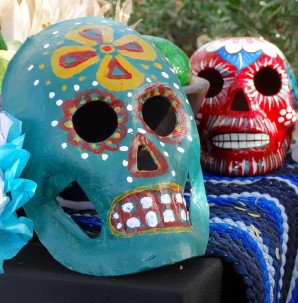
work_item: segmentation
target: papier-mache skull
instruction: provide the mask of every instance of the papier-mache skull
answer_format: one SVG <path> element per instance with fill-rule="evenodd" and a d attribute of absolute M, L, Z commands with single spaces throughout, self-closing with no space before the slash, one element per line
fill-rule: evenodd
<path fill-rule="evenodd" d="M 225 38 L 212 41 L 196 51 L 191 57 L 192 73 L 206 79 L 210 82 L 210 87 L 202 106 L 196 115 L 196 119 L 201 140 L 202 148 L 202 165 L 204 170 L 225 175 L 239 176 L 263 174 L 279 168 L 283 165 L 290 143 L 292 130 L 296 120 L 296 116 L 293 106 L 295 80 L 288 63 L 280 50 L 273 44 L 262 39 L 249 37 L 241 37 L 237 38 Z"/>
<path fill-rule="evenodd" d="M 137 272 L 169 264 L 203 254 L 206 248 L 208 236 L 208 210 L 199 161 L 200 148 L 196 126 L 189 104 L 176 76 L 165 59 L 152 44 L 148 43 L 137 32 L 112 20 L 95 17 L 88 17 L 62 22 L 51 26 L 26 41 L 10 63 L 3 83 L 3 107 L 23 121 L 24 130 L 26 134 L 25 144 L 32 156 L 24 174 L 37 182 L 38 188 L 35 196 L 25 209 L 28 216 L 32 218 L 39 238 L 55 258 L 70 269 L 92 275 L 119 275 Z M 56 201 L 56 197 L 73 181 L 79 185 L 92 203 L 102 222 L 101 232 L 96 238 L 89 238 L 65 212 Z M 188 210 L 182 193 L 189 173 L 192 186 L 193 196 Z"/>

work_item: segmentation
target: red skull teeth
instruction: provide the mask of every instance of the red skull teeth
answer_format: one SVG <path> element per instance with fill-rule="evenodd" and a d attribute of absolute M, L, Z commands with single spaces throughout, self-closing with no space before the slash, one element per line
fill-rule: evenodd
<path fill-rule="evenodd" d="M 125 236 L 131 236 L 137 234 L 165 232 L 182 231 L 189 231 L 191 226 L 188 212 L 186 208 L 186 204 L 181 187 L 175 184 L 169 183 L 164 183 L 154 186 L 144 187 L 138 188 L 131 192 L 129 192 L 115 198 L 109 213 L 109 221 L 111 229 L 114 234 Z"/>
<path fill-rule="evenodd" d="M 223 149 L 239 149 L 260 148 L 268 145 L 270 141 L 270 138 L 268 134 L 264 133 L 226 133 L 224 134 L 216 135 L 212 137 L 212 143 L 217 147 Z"/>

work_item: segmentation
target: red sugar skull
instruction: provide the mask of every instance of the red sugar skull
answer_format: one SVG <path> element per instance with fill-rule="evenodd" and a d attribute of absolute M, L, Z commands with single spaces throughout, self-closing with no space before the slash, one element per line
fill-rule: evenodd
<path fill-rule="evenodd" d="M 201 107 L 196 115 L 196 119 L 201 140 L 202 150 L 201 160 L 205 171 L 234 176 L 242 176 L 263 174 L 279 168 L 283 165 L 290 143 L 292 131 L 296 120 L 296 116 L 293 106 L 294 93 L 296 84 L 288 63 L 279 49 L 274 45 L 262 39 L 246 37 L 248 38 L 227 38 L 215 40 L 205 45 L 194 53 L 191 58 L 192 73 L 206 79 L 210 82 L 210 87 Z"/>

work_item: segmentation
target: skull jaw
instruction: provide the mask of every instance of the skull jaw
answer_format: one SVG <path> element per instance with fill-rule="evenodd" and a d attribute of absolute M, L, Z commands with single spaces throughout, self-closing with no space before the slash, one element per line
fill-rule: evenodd
<path fill-rule="evenodd" d="M 70 218 L 66 218 L 62 210 L 58 208 L 56 202 L 49 203 L 47 199 L 41 195 L 37 194 L 34 199 L 26 205 L 25 210 L 28 216 L 34 219 L 34 226 L 40 240 L 49 251 L 54 258 L 68 268 L 81 273 L 97 276 L 115 276 L 135 273 L 167 265 L 204 254 L 206 247 L 207 239 L 205 235 L 208 234 L 208 224 L 203 220 L 199 220 L 200 222 L 193 227 L 182 229 L 169 229 L 164 232 L 138 235 L 127 237 L 119 237 L 112 234 L 105 223 L 99 238 L 91 239 L 86 236 Z M 36 203 L 36 199 L 39 199 L 39 203 Z M 39 214 L 49 214 L 41 216 Z"/>
<path fill-rule="evenodd" d="M 287 151 L 289 147 L 289 139 L 285 139 L 277 148 L 272 149 L 270 145 L 256 149 L 252 148 L 240 150 L 212 148 L 212 152 L 202 151 L 202 167 L 204 171 L 229 176 L 251 176 L 265 174 L 278 169 L 282 166 L 285 160 Z"/>

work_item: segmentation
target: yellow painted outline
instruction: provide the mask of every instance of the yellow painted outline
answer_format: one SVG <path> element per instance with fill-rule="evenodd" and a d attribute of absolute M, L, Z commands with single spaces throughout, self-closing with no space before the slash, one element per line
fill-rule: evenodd
<path fill-rule="evenodd" d="M 155 60 L 156 56 L 156 53 L 153 47 L 138 36 L 131 34 L 122 37 L 116 41 L 115 40 L 115 45 L 118 46 L 122 46 L 128 43 L 134 42 L 135 41 L 139 43 L 143 49 L 143 53 L 123 50 L 118 49 L 118 50 L 121 54 L 121 55 L 140 60 L 147 60 L 151 61 Z"/>
<path fill-rule="evenodd" d="M 122 56 L 118 55 L 114 57 L 123 67 L 125 69 L 132 75 L 132 79 L 113 79 L 107 78 L 108 70 L 108 66 L 110 62 L 113 57 L 110 55 L 106 55 L 103 59 L 101 63 L 98 71 L 96 75 L 98 82 L 105 88 L 111 91 L 121 91 L 138 88 L 144 81 L 144 74 L 143 74 L 125 59 Z"/>
<path fill-rule="evenodd" d="M 61 66 L 60 67 L 59 61 L 61 57 L 61 56 L 65 55 L 69 53 L 74 53 L 84 51 L 89 51 L 96 52 L 93 48 L 85 46 L 66 46 L 58 49 L 54 52 L 51 59 L 51 63 L 53 71 L 55 74 L 57 76 L 64 79 L 69 78 L 81 72 L 88 67 L 98 62 L 100 60 L 99 59 L 98 55 L 97 55 L 74 67 L 70 68 L 65 68 Z"/>
<path fill-rule="evenodd" d="M 73 31 L 69 32 L 65 35 L 66 38 L 82 44 L 92 46 L 96 46 L 97 42 L 95 41 L 81 36 L 79 33 L 87 29 L 89 30 L 96 29 L 100 30 L 102 34 L 102 39 L 103 43 L 111 43 L 113 40 L 113 30 L 111 27 L 102 25 L 98 26 L 94 25 L 90 25 L 90 26 L 81 27 Z"/>
<path fill-rule="evenodd" d="M 189 227 L 177 227 L 159 228 L 155 228 L 135 233 L 136 234 L 124 234 L 119 232 L 112 226 L 111 222 L 112 214 L 115 204 L 129 196 L 133 193 L 137 193 L 142 192 L 146 190 L 153 190 L 169 188 L 175 192 L 179 193 L 183 192 L 181 187 L 177 184 L 168 182 L 150 186 L 142 186 L 132 190 L 130 190 L 114 198 L 111 204 L 110 209 L 107 215 L 107 221 L 110 229 L 113 234 L 119 237 L 125 238 L 147 234 L 145 235 L 162 234 L 176 232 L 192 232 L 192 225 Z"/>

